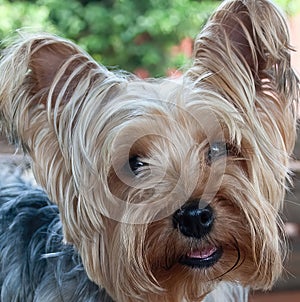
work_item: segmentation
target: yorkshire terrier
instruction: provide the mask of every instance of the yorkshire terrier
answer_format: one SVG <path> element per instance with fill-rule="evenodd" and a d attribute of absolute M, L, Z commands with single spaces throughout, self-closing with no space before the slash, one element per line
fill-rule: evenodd
<path fill-rule="evenodd" d="M 1 302 L 115 301 L 124 302 L 243 301 L 247 299 L 246 288 L 269 290 L 281 274 L 285 251 L 283 230 L 280 214 L 289 177 L 288 163 L 295 141 L 298 81 L 290 65 L 291 49 L 286 21 L 277 7 L 268 0 L 225 0 L 213 14 L 195 40 L 193 63 L 180 79 L 141 80 L 125 72 L 111 72 L 99 64 L 72 42 L 47 34 L 24 34 L 3 52 L 0 64 L 0 115 L 2 130 L 31 157 L 33 173 L 40 188 L 31 186 L 19 177 L 2 176 L 0 196 L 0 220 Z"/>

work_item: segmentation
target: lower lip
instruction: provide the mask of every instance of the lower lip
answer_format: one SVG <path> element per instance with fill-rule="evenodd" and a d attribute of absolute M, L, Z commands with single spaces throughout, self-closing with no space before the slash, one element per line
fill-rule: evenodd
<path fill-rule="evenodd" d="M 204 258 L 196 257 L 189 256 L 187 255 L 181 258 L 179 261 L 180 264 L 190 267 L 194 269 L 197 268 L 199 269 L 208 268 L 212 266 L 219 261 L 219 260 L 222 256 L 223 252 L 222 248 L 218 247 L 220 248 L 216 248 L 214 252 L 210 255 Z"/>

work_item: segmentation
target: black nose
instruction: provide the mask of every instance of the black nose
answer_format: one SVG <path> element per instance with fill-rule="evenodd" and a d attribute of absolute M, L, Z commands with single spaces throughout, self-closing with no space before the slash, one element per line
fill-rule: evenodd
<path fill-rule="evenodd" d="M 211 231 L 213 225 L 214 219 L 213 210 L 211 206 L 206 204 L 203 208 L 203 202 L 198 200 L 194 200 L 186 203 L 183 207 L 176 211 L 173 215 L 173 223 L 175 228 L 180 230 L 182 234 L 188 237 L 192 237 L 200 239 Z"/>

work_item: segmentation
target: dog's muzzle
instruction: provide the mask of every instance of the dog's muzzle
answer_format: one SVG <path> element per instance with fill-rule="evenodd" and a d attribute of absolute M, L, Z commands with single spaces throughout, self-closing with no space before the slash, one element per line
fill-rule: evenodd
<path fill-rule="evenodd" d="M 222 257 L 223 251 L 222 247 L 210 243 L 205 240 L 205 236 L 211 232 L 215 220 L 213 208 L 208 204 L 200 200 L 193 200 L 188 202 L 173 214 L 173 224 L 175 229 L 179 230 L 181 234 L 198 242 L 202 242 L 202 245 L 196 245 L 187 252 L 182 255 L 179 260 L 179 263 L 194 269 L 208 268 L 213 266 Z"/>

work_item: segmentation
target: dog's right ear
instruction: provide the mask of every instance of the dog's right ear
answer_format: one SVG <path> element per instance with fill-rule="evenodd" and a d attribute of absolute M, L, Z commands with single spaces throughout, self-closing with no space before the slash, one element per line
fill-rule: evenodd
<path fill-rule="evenodd" d="M 31 40 L 29 45 L 23 45 L 26 47 L 30 46 L 30 55 L 28 65 L 28 75 L 30 79 L 32 87 L 31 94 L 40 94 L 39 102 L 47 102 L 47 97 L 51 94 L 51 104 L 53 107 L 57 100 L 58 96 L 61 92 L 67 81 L 68 83 L 68 92 L 62 99 L 62 103 L 66 103 L 69 99 L 73 91 L 81 77 L 86 77 L 89 72 L 93 70 L 95 71 L 99 69 L 99 65 L 98 65 L 74 44 L 69 41 L 65 41 L 56 37 L 36 39 Z M 105 76 L 106 70 L 103 70 L 103 76 Z M 50 89 L 52 90 L 50 94 Z"/>
<path fill-rule="evenodd" d="M 99 84 L 107 78 L 113 78 L 112 74 L 104 67 L 98 64 L 76 45 L 71 42 L 55 36 L 45 34 L 35 35 L 23 35 L 10 47 L 3 51 L 0 66 L 1 73 L 0 78 L 0 119 L 2 126 L 7 133 L 9 137 L 26 145 L 27 141 L 31 139 L 28 135 L 35 131 L 30 129 L 36 115 L 45 115 L 44 121 L 48 115 L 48 121 L 53 112 L 59 113 L 63 107 L 67 105 L 72 98 L 82 99 L 92 85 L 96 80 Z"/>
<path fill-rule="evenodd" d="M 118 84 L 126 80 L 110 72 L 103 66 L 97 63 L 76 45 L 71 42 L 58 37 L 45 34 L 40 35 L 23 35 L 11 46 L 3 51 L 0 63 L 0 130 L 4 130 L 11 141 L 21 146 L 32 158 L 32 167 L 36 180 L 48 193 L 52 201 L 58 203 L 64 228 L 64 240 L 81 245 L 81 223 L 85 221 L 84 216 L 90 216 L 84 202 L 78 203 L 81 187 L 84 187 L 81 166 L 85 164 L 83 158 L 93 144 L 87 137 L 89 133 L 96 140 L 98 132 L 94 130 L 96 122 L 101 120 L 100 116 L 102 108 L 113 97 L 113 93 L 119 93 Z M 93 233 L 88 229 L 89 236 Z M 101 218 L 97 217 L 98 223 Z"/>

